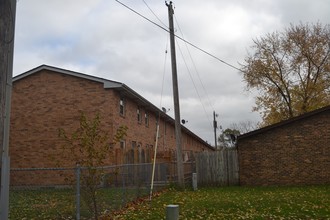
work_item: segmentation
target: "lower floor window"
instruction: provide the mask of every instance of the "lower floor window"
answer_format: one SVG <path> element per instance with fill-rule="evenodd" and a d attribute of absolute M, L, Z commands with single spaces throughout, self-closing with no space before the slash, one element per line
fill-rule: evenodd
<path fill-rule="evenodd" d="M 120 147 L 121 149 L 125 149 L 125 144 L 126 146 L 125 141 L 126 140 L 121 140 L 120 143 Z"/>

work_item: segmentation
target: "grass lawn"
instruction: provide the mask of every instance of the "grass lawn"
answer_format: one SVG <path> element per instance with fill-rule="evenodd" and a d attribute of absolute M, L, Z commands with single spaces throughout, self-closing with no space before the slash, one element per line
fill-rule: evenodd
<path fill-rule="evenodd" d="M 9 207 L 9 215 L 10 219 L 28 220 L 33 219 L 37 220 L 44 219 L 75 219 L 76 213 L 76 199 L 75 191 L 71 189 L 42 188 L 40 189 L 26 189 L 10 190 Z M 142 188 L 124 188 L 126 189 L 118 188 L 105 188 L 97 191 L 97 198 L 101 213 L 110 212 L 121 207 L 130 201 L 134 200 L 140 196 L 147 195 L 150 189 Z M 81 205 L 80 209 L 81 215 L 81 219 L 90 219 L 92 215 L 85 202 L 82 193 L 81 196 Z"/>
<path fill-rule="evenodd" d="M 9 194 L 10 195 L 9 202 L 9 219 L 22 219 L 26 220 L 31 219 L 64 219 L 63 217 L 75 216 L 75 199 L 73 190 L 65 189 L 41 189 L 37 190 L 11 190 Z"/>
<path fill-rule="evenodd" d="M 168 190 L 153 199 L 151 203 L 147 201 L 130 206 L 108 219 L 125 219 L 129 220 L 152 219 L 165 219 L 165 213 L 166 205 L 173 204 L 179 205 L 180 213 L 180 219 L 261 219 L 330 219 L 330 186 L 308 186 L 304 187 L 233 187 L 211 188 L 203 188 L 196 191 L 177 191 L 173 189 Z"/>

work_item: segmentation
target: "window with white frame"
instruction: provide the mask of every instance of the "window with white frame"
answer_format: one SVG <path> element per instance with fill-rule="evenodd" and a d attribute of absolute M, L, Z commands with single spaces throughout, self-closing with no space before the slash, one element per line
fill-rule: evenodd
<path fill-rule="evenodd" d="M 119 112 L 121 116 L 124 116 L 125 114 L 125 101 L 124 97 L 120 97 L 120 102 L 119 103 L 120 107 Z"/>
<path fill-rule="evenodd" d="M 149 113 L 147 112 L 145 112 L 145 126 L 149 126 Z"/>
<path fill-rule="evenodd" d="M 141 123 L 142 119 L 141 116 L 141 111 L 139 106 L 137 109 L 137 117 L 138 123 Z"/>

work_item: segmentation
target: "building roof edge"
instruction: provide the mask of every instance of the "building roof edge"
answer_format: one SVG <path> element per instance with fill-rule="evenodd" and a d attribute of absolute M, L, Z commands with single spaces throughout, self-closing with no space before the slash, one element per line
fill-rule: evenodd
<path fill-rule="evenodd" d="M 238 140 L 242 139 L 255 135 L 271 130 L 277 128 L 294 122 L 302 119 L 310 117 L 323 112 L 330 110 L 330 105 L 323 107 L 306 113 L 289 119 L 276 123 L 275 124 L 264 127 L 238 136 Z"/>

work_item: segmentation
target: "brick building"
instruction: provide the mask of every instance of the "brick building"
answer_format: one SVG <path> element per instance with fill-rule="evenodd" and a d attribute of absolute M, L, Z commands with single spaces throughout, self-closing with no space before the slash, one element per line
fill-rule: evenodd
<path fill-rule="evenodd" d="M 238 148 L 240 176 L 240 185 L 303 185 L 326 184 L 330 184 L 330 106 L 328 106 L 291 119 L 266 127 L 242 135 L 238 137 Z"/>
<path fill-rule="evenodd" d="M 63 128 L 69 133 L 79 126 L 79 111 L 83 111 L 88 117 L 94 117 L 97 111 L 100 114 L 104 130 L 109 131 L 110 137 L 122 125 L 126 125 L 128 129 L 126 138 L 116 145 L 112 150 L 116 152 L 123 152 L 132 149 L 153 150 L 156 136 L 156 121 L 159 120 L 160 133 L 158 141 L 158 150 L 164 154 L 175 151 L 175 141 L 174 120 L 169 116 L 124 84 L 117 82 L 54 67 L 43 65 L 15 77 L 13 80 L 10 143 L 11 168 L 22 168 L 33 167 L 40 168 L 55 167 L 59 159 L 61 167 L 74 166 L 73 161 L 61 161 L 60 157 L 55 158 L 64 142 L 58 136 L 58 129 Z M 210 145 L 186 128 L 182 126 L 182 151 L 193 151 L 214 150 Z M 108 159 L 108 165 L 125 163 L 125 158 L 119 153 Z M 129 162 L 139 162 L 136 158 Z"/>

